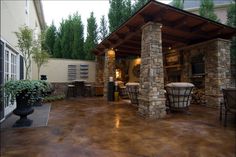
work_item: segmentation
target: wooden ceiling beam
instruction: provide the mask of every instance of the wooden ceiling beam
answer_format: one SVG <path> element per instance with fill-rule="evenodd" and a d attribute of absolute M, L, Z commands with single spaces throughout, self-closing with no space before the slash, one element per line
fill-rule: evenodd
<path fill-rule="evenodd" d="M 116 54 L 119 54 L 117 55 L 122 54 L 128 54 L 139 55 L 141 53 L 141 49 L 140 51 L 130 51 L 122 49 L 120 51 L 119 48 L 116 52 Z"/>
<path fill-rule="evenodd" d="M 203 22 L 199 24 L 192 27 L 190 27 L 190 32 L 195 32 L 200 29 L 200 30 L 205 26 L 207 22 Z"/>
<path fill-rule="evenodd" d="M 173 22 L 173 27 L 176 28 L 180 28 L 186 25 L 186 19 L 189 17 L 186 16 L 184 16 L 174 21 Z"/>
<path fill-rule="evenodd" d="M 115 36 L 122 40 L 125 38 L 125 34 L 117 33 L 115 33 Z"/>
<path fill-rule="evenodd" d="M 165 33 L 162 33 L 162 38 L 168 40 L 176 42 L 184 43 L 188 43 L 189 41 L 189 40 L 182 37 L 179 37 Z"/>
<path fill-rule="evenodd" d="M 129 40 L 125 43 L 130 44 L 142 45 L 141 44 L 141 40 Z"/>

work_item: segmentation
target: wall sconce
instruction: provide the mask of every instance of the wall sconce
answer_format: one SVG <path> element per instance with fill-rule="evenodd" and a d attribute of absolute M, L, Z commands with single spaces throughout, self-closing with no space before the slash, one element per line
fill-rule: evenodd
<path fill-rule="evenodd" d="M 137 62 L 134 64 L 138 65 L 136 64 L 141 64 L 141 59 L 138 55 L 138 57 L 135 62 Z"/>
<path fill-rule="evenodd" d="M 122 74 L 121 70 L 122 69 L 116 69 L 116 79 L 121 79 L 121 72 Z"/>
<path fill-rule="evenodd" d="M 113 49 L 109 49 L 108 52 L 108 56 L 113 57 L 115 57 L 115 51 Z"/>

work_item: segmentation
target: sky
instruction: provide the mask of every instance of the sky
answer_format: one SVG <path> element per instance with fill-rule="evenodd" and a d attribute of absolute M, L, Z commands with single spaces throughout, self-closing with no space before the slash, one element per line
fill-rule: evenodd
<path fill-rule="evenodd" d="M 106 20 L 108 21 L 108 17 L 107 17 L 109 10 L 109 0 L 42 0 L 44 14 L 45 20 L 48 26 L 51 25 L 52 21 L 53 21 L 57 28 L 60 26 L 60 21 L 61 23 L 62 19 L 67 19 L 68 15 L 73 15 L 77 10 L 80 16 L 81 14 L 82 21 L 84 25 L 85 30 L 87 25 L 87 20 L 90 16 L 90 13 L 93 11 L 97 21 L 98 26 L 100 24 L 100 20 L 103 14 L 104 15 L 105 15 Z M 164 3 L 168 3 L 172 0 L 159 0 L 160 2 Z"/>

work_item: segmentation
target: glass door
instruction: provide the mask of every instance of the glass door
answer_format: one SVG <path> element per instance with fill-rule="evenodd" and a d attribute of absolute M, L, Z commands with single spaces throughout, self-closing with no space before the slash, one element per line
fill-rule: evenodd
<path fill-rule="evenodd" d="M 4 44 L 1 40 L 0 42 L 0 84 L 2 85 L 4 82 Z M 4 117 L 4 95 L 3 90 L 0 90 L 0 121 L 2 121 Z"/>
<path fill-rule="evenodd" d="M 11 80 L 16 80 L 17 78 L 17 54 L 13 52 L 10 48 L 6 47 L 5 48 L 4 65 L 5 70 L 4 71 L 4 82 Z M 12 112 L 16 107 L 16 103 L 10 103 L 9 98 L 5 98 L 4 113 L 5 116 Z"/>

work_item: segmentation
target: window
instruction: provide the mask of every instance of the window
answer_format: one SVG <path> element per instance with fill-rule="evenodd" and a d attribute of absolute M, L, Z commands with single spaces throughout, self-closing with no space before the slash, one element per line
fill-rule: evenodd
<path fill-rule="evenodd" d="M 16 80 L 17 78 L 17 57 L 16 53 L 15 53 L 10 49 L 7 47 L 5 49 L 5 55 L 4 64 L 5 70 L 4 74 L 5 72 L 5 76 L 4 78 L 5 82 L 12 79 L 12 80 Z"/>

